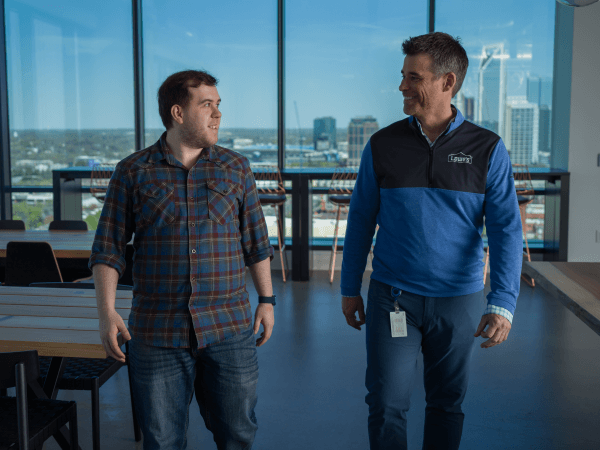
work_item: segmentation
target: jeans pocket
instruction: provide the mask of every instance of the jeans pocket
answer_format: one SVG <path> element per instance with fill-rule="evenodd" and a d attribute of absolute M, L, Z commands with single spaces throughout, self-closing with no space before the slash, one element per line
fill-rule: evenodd
<path fill-rule="evenodd" d="M 238 213 L 236 192 L 237 194 L 237 188 L 234 184 L 218 180 L 207 180 L 207 197 L 209 217 L 211 220 L 221 225 L 224 225 L 234 220 Z"/>

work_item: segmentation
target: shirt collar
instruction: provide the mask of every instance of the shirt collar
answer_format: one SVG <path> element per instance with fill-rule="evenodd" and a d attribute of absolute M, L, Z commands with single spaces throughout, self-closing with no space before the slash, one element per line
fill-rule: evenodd
<path fill-rule="evenodd" d="M 148 160 L 151 164 L 165 159 L 170 165 L 178 165 L 177 161 L 167 145 L 166 140 L 167 132 L 165 131 L 154 145 L 150 148 L 150 155 Z M 219 157 L 219 152 L 214 145 L 203 150 L 199 159 L 202 160 L 207 160 L 215 163 L 221 166 L 222 161 Z"/>

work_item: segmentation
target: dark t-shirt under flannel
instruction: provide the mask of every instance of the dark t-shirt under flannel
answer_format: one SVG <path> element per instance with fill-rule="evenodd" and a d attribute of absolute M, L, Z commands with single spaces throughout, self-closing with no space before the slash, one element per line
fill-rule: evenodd
<path fill-rule="evenodd" d="M 248 328 L 251 324 L 252 314 L 245 285 L 245 268 L 273 256 L 265 221 L 248 160 L 235 152 L 215 145 L 202 151 L 201 157 L 189 172 L 167 149 L 165 132 L 155 144 L 124 159 L 117 165 L 110 182 L 95 237 L 89 267 L 99 263 L 115 268 L 121 276 L 125 267 L 125 249 L 132 236 L 135 253 L 133 268 L 133 302 L 128 324 L 130 333 L 148 345 L 174 348 L 189 347 L 189 328 L 192 323 L 200 348 L 223 341 Z"/>

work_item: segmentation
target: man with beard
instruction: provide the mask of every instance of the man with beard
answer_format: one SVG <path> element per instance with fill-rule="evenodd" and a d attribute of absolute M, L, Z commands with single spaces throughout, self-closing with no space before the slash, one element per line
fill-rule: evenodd
<path fill-rule="evenodd" d="M 470 359 L 477 335 L 489 339 L 480 346 L 488 349 L 505 341 L 510 330 L 519 290 L 522 259 L 522 228 L 510 159 L 502 140 L 497 134 L 466 121 L 451 101 L 462 85 L 468 66 L 467 54 L 459 41 L 444 33 L 436 32 L 408 39 L 403 43 L 404 61 L 400 90 L 404 98 L 404 113 L 410 116 L 375 133 L 366 144 L 351 201 L 344 247 L 341 282 L 342 308 L 348 324 L 357 329 L 366 322 L 367 365 L 366 382 L 369 410 L 368 427 L 371 450 L 407 449 L 406 419 L 419 351 L 423 353 L 426 408 L 423 450 L 457 450 L 460 443 L 464 418 L 461 406 L 467 390 Z M 360 291 L 362 278 L 377 223 L 379 227 L 376 242 L 366 315 Z M 489 241 L 491 268 L 491 290 L 484 305 L 482 228 L 484 217 Z"/>
<path fill-rule="evenodd" d="M 111 179 L 95 238 L 89 265 L 94 271 L 102 341 L 108 355 L 125 363 L 125 357 L 117 345 L 117 331 L 129 342 L 129 367 L 137 416 L 143 433 L 144 450 L 186 448 L 189 406 L 194 392 L 206 426 L 212 433 L 219 450 L 251 449 L 257 427 L 255 413 L 258 370 L 256 347 L 269 341 L 274 323 L 270 262 L 273 252 L 249 163 L 245 157 L 216 145 L 221 116 L 217 80 L 206 72 L 190 70 L 169 75 L 158 91 L 159 114 L 167 130 L 154 145 L 130 155 L 118 164 Z M 134 233 L 135 254 L 133 266 L 133 300 L 127 328 L 114 307 L 117 282 L 125 267 L 125 248 Z M 245 285 L 245 267 L 248 266 L 259 297 L 254 323 Z M 264 330 L 260 338 L 254 341 L 262 322 Z"/>

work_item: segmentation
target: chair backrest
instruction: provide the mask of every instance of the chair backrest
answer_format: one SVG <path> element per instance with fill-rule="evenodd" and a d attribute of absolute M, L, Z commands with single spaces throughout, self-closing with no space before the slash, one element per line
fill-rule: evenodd
<path fill-rule="evenodd" d="M 6 256 L 5 285 L 10 286 L 28 286 L 33 282 L 62 282 L 63 280 L 58 264 L 51 245 L 47 242 L 37 242 L 11 241 L 7 243 Z"/>
<path fill-rule="evenodd" d="M 94 283 L 82 282 L 35 282 L 29 284 L 29 287 L 57 288 L 80 289 L 95 289 Z M 120 284 L 117 285 L 117 290 L 132 291 L 132 286 Z"/>
<path fill-rule="evenodd" d="M 25 367 L 26 381 L 29 382 L 36 380 L 39 376 L 39 362 L 37 350 L 28 350 L 28 351 L 0 353 L 0 389 L 4 389 L 16 387 L 15 366 L 20 363 L 24 363 Z"/>
<path fill-rule="evenodd" d="M 358 166 L 347 166 L 345 167 L 339 167 L 335 169 L 332 178 L 328 195 L 351 195 L 355 185 L 358 173 Z"/>
<path fill-rule="evenodd" d="M 285 195 L 285 189 L 280 172 L 278 167 L 274 165 L 258 165 L 256 166 L 251 166 L 252 171 L 255 179 L 257 191 L 258 195 Z"/>
<path fill-rule="evenodd" d="M 11 220 L 5 219 L 7 220 L 0 220 L 0 230 L 26 230 L 25 224 L 24 221 L 20 220 Z"/>
<path fill-rule="evenodd" d="M 106 194 L 110 179 L 115 168 L 113 165 L 103 163 L 101 164 L 97 164 L 92 167 L 92 170 L 90 184 L 90 192 L 92 196 L 93 196 L 101 202 L 105 202 L 104 201 Z"/>
<path fill-rule="evenodd" d="M 534 194 L 534 190 L 532 182 L 530 173 L 527 165 L 519 164 L 512 164 L 515 188 L 519 196 L 529 197 L 533 198 Z"/>
<path fill-rule="evenodd" d="M 86 221 L 80 220 L 55 220 L 49 223 L 49 231 L 88 231 L 88 226 Z"/>

